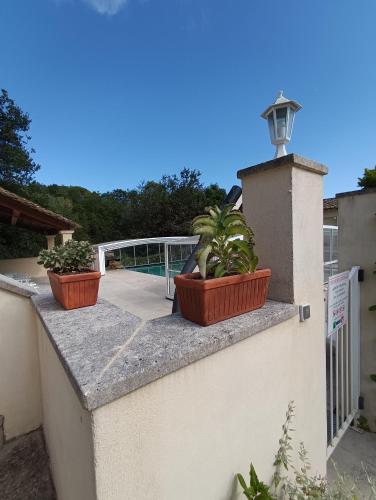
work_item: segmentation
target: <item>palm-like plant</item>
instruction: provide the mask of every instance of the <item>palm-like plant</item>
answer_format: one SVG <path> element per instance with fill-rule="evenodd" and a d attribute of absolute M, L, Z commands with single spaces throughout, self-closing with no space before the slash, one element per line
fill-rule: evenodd
<path fill-rule="evenodd" d="M 233 205 L 227 205 L 221 210 L 217 206 L 207 208 L 207 215 L 201 215 L 195 218 L 192 223 L 193 234 L 200 235 L 200 248 L 196 253 L 196 258 L 201 276 L 204 280 L 209 276 L 213 276 L 216 278 L 231 275 L 251 273 L 255 271 L 258 263 L 258 258 L 253 251 L 254 243 L 252 230 L 247 225 L 243 214 L 239 211 L 233 209 Z"/>

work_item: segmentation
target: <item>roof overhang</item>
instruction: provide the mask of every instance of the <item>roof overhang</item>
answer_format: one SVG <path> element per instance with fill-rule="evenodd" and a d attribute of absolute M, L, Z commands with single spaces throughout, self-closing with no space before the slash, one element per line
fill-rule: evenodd
<path fill-rule="evenodd" d="M 62 216 L 44 208 L 26 199 L 0 187 L 0 222 L 28 229 L 44 234 L 55 234 L 63 230 L 74 230 L 80 227 L 80 225 Z"/>

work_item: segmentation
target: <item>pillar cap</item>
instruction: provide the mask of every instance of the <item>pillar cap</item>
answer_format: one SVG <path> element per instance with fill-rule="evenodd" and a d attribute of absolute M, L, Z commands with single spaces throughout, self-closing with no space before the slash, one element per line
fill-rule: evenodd
<path fill-rule="evenodd" d="M 247 176 L 267 171 L 276 168 L 280 168 L 284 166 L 291 166 L 299 168 L 316 173 L 320 175 L 326 175 L 329 169 L 324 165 L 309 159 L 300 156 L 293 153 L 262 163 L 242 169 L 237 172 L 237 177 L 240 179 Z"/>

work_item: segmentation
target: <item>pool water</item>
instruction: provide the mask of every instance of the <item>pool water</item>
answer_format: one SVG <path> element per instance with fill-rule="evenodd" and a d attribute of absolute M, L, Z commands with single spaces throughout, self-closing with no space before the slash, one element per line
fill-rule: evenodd
<path fill-rule="evenodd" d="M 138 272 L 164 277 L 165 275 L 165 264 L 149 264 L 151 265 L 140 266 L 131 268 L 127 268 L 127 269 Z M 184 265 L 185 261 L 176 261 L 171 263 L 170 264 L 170 275 L 173 276 L 180 273 Z"/>

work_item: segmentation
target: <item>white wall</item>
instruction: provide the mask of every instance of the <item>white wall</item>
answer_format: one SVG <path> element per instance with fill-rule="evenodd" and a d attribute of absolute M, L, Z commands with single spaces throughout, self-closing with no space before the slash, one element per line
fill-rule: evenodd
<path fill-rule="evenodd" d="M 243 498 L 234 480 L 234 473 L 241 472 L 247 475 L 250 462 L 254 463 L 261 479 L 269 481 L 288 402 L 294 399 L 296 407 L 294 442 L 304 441 L 310 455 L 314 471 L 325 474 L 326 464 L 326 433 L 325 420 L 317 417 L 323 413 L 323 400 L 325 396 L 322 374 L 317 375 L 317 361 L 321 356 L 324 340 L 322 333 L 314 320 L 301 325 L 296 317 L 162 378 L 122 398 L 94 411 L 94 443 L 98 500 L 190 500 L 194 499 L 219 500 Z"/>
<path fill-rule="evenodd" d="M 91 415 L 83 409 L 59 360 L 52 346 L 42 325 L 38 319 L 39 350 L 41 371 L 42 389 L 43 428 L 50 457 L 50 463 L 58 500 L 92 500 L 96 499 L 95 488 L 94 465 L 91 426 Z"/>
<path fill-rule="evenodd" d="M 4 425 L 6 440 L 35 429 L 41 424 L 41 402 L 39 365 L 35 313 L 31 299 L 6 290 L 0 289 L 0 412 L 5 418 Z"/>
<path fill-rule="evenodd" d="M 300 304 L 307 302 L 311 307 L 311 317 L 301 324 L 297 316 L 166 376 L 96 410 L 90 416 L 81 406 L 42 326 L 39 330 L 43 402 L 43 422 L 59 500 L 229 500 L 244 498 L 233 476 L 238 472 L 246 474 L 252 460 L 261 479 L 269 483 L 272 474 L 274 457 L 289 401 L 294 400 L 296 408 L 294 442 L 296 446 L 303 440 L 309 453 L 313 473 L 326 474 L 326 406 L 324 308 L 322 290 L 322 176 L 326 170 L 313 162 L 293 156 L 287 158 L 280 169 L 280 158 L 273 163 L 272 170 L 259 169 L 243 181 L 243 205 L 246 218 L 256 230 L 256 250 L 275 275 L 271 288 L 273 298 Z"/>
<path fill-rule="evenodd" d="M 361 394 L 365 399 L 365 409 L 363 413 L 368 420 L 371 428 L 376 432 L 376 385 L 369 377 L 371 373 L 376 373 L 376 313 L 368 310 L 369 306 L 376 304 L 376 275 L 374 274 L 376 257 L 376 190 L 353 196 L 350 192 L 348 196 L 338 198 L 338 209 L 339 231 L 338 235 L 339 265 L 340 271 L 351 269 L 352 266 L 359 265 L 364 271 L 364 282 L 360 283 L 360 358 Z"/>
<path fill-rule="evenodd" d="M 0 274 L 14 273 L 13 272 L 26 274 L 34 278 L 45 277 L 47 276 L 47 270 L 42 266 L 37 263 L 38 257 L 28 257 L 30 258 L 8 259 L 4 259 L 0 260 Z"/>

